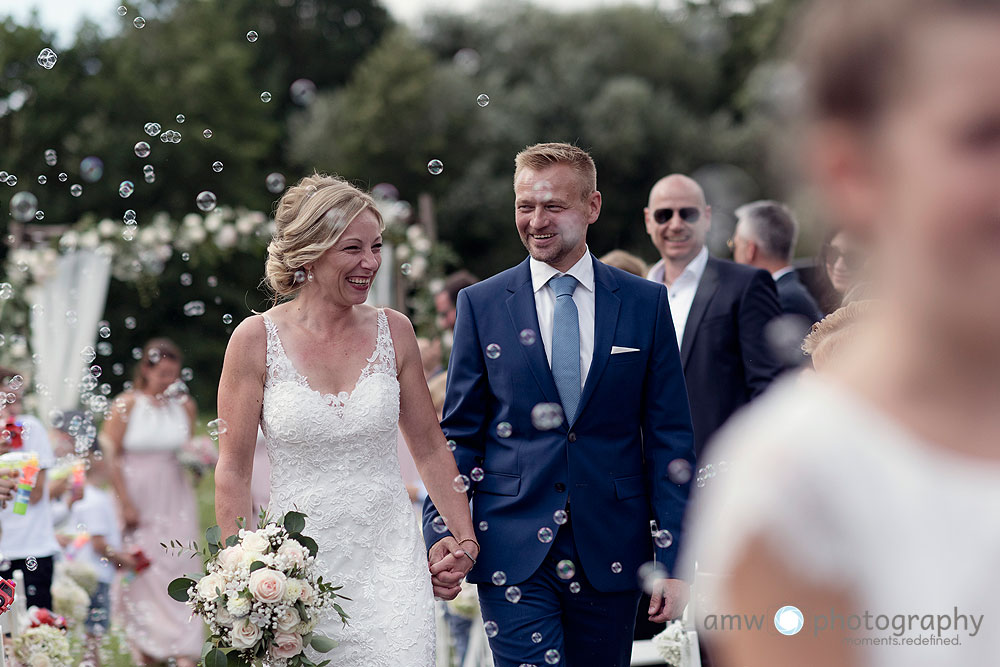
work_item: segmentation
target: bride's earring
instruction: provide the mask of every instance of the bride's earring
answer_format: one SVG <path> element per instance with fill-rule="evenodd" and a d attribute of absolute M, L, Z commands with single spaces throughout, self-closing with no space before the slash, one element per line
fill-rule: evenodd
<path fill-rule="evenodd" d="M 311 267 L 308 271 L 307 275 L 307 279 L 310 283 L 314 281 L 314 275 L 312 270 Z"/>

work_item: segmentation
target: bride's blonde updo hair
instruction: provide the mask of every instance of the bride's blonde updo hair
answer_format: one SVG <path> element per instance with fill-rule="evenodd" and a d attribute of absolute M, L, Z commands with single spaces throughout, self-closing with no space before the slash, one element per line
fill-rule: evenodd
<path fill-rule="evenodd" d="M 291 297 L 304 285 L 305 267 L 316 260 L 336 243 L 348 225 L 365 210 L 370 210 L 379 221 L 380 230 L 384 230 L 384 222 L 372 196 L 338 177 L 315 173 L 304 178 L 286 191 L 278 202 L 275 214 L 275 232 L 268 246 L 264 280 L 278 299 Z"/>

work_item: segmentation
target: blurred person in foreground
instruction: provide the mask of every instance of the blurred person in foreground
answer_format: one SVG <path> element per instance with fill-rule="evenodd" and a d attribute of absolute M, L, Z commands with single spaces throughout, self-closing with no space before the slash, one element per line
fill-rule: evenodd
<path fill-rule="evenodd" d="M 868 257 L 864 244 L 858 233 L 848 229 L 838 229 L 831 233 L 821 249 L 820 258 L 825 273 L 827 289 L 825 297 L 829 313 L 845 303 L 854 288 L 865 279 L 865 273 Z"/>
<path fill-rule="evenodd" d="M 729 472 L 706 487 L 691 523 L 701 571 L 718 574 L 716 594 L 706 589 L 700 623 L 721 646 L 725 665 L 818 667 L 951 665 L 994 666 L 999 654 L 1000 529 L 994 518 L 1000 510 L 1000 287 L 1000 23 L 1000 3 L 991 0 L 822 0 L 812 3 L 796 35 L 805 86 L 805 160 L 834 219 L 869 242 L 880 301 L 828 372 L 803 375 L 776 388 L 721 433 L 711 453 L 730 462 Z M 751 630 L 718 624 L 722 614 L 757 615 L 763 625 Z"/>
<path fill-rule="evenodd" d="M 182 362 L 181 352 L 173 342 L 163 337 L 147 341 L 136 367 L 132 388 L 113 399 L 110 419 L 105 421 L 100 436 L 111 458 L 110 476 L 121 516 L 124 548 L 128 551 L 138 549 L 151 561 L 151 565 L 120 585 L 115 605 L 120 610 L 131 645 L 141 664 L 173 659 L 179 667 L 192 667 L 200 656 L 202 644 L 202 624 L 191 620 L 190 610 L 167 595 L 168 582 L 191 570 L 191 562 L 186 555 L 166 553 L 160 544 L 174 540 L 187 544 L 200 538 L 194 487 L 178 458 L 178 453 L 192 435 L 197 411 L 194 400 L 185 393 L 176 393 L 172 387 L 179 379 Z"/>
<path fill-rule="evenodd" d="M 675 174 L 660 179 L 652 188 L 644 213 L 646 229 L 661 258 L 649 271 L 648 278 L 667 287 L 669 305 L 686 381 L 695 441 L 695 453 L 700 458 L 708 439 L 737 410 L 764 392 L 782 369 L 767 340 L 764 328 L 781 313 L 773 278 L 767 271 L 712 257 L 705 243 L 711 224 L 712 211 L 699 184 L 688 176 Z"/>
<path fill-rule="evenodd" d="M 851 346 L 856 339 L 861 327 L 873 313 L 877 312 L 879 308 L 878 302 L 874 300 L 862 300 L 847 304 L 838 309 L 814 325 L 802 344 L 802 351 L 811 358 L 812 368 L 818 372 L 826 372 L 836 367 L 837 361 Z"/>
<path fill-rule="evenodd" d="M 0 550 L 2 563 L 0 576 L 10 580 L 14 570 L 21 570 L 24 576 L 26 605 L 52 609 L 51 587 L 54 565 L 54 557 L 60 550 L 54 531 L 47 472 L 55 463 L 51 442 L 41 421 L 34 416 L 22 413 L 22 397 L 27 381 L 14 369 L 0 367 L 0 395 L 7 397 L 0 409 L 0 427 L 6 434 L 0 443 L 0 453 L 17 452 L 37 454 L 39 469 L 24 514 L 15 513 L 14 503 L 9 500 L 11 482 L 17 483 L 20 468 L 11 476 L 9 471 L 0 473 L 0 494 L 3 494 L 5 505 L 0 513 Z"/>

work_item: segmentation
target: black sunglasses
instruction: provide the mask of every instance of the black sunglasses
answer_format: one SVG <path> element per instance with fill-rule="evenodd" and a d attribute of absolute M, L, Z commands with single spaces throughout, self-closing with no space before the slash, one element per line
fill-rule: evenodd
<path fill-rule="evenodd" d="M 680 217 L 685 223 L 692 224 L 697 223 L 701 216 L 701 212 L 699 208 L 695 207 L 682 207 L 678 209 L 664 208 L 655 210 L 653 214 L 653 219 L 659 224 L 665 224 L 673 218 L 675 210 Z"/>

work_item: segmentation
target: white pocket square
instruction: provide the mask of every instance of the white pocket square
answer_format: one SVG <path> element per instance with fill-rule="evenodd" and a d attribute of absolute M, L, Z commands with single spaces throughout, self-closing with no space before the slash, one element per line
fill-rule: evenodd
<path fill-rule="evenodd" d="M 637 348 L 618 346 L 612 346 L 611 351 L 611 355 L 632 352 L 637 352 L 640 350 Z"/>

